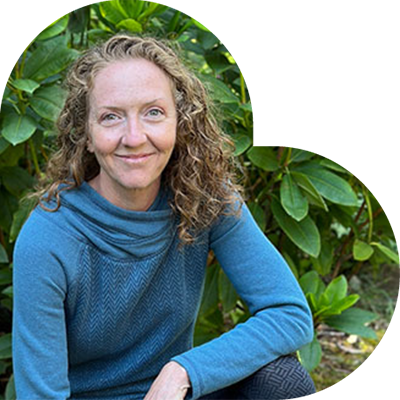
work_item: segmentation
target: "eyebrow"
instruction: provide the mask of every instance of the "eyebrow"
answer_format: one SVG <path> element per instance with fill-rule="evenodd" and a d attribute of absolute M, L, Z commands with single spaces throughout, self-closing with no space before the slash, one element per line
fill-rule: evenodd
<path fill-rule="evenodd" d="M 117 111 L 121 109 L 121 107 L 111 106 L 105 105 L 101 105 L 96 109 L 105 108 L 111 110 Z M 155 99 L 154 99 L 145 103 L 144 102 L 144 106 L 148 106 L 157 102 L 157 101 L 164 100 L 166 99 L 164 97 L 160 97 Z"/>
<path fill-rule="evenodd" d="M 147 106 L 161 100 L 165 100 L 165 98 L 164 97 L 161 97 L 157 98 L 151 101 L 145 103 L 144 105 Z"/>

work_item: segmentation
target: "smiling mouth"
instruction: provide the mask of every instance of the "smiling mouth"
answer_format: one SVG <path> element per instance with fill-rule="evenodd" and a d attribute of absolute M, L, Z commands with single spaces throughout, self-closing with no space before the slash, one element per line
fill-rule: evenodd
<path fill-rule="evenodd" d="M 155 153 L 147 153 L 147 154 L 127 155 L 117 155 L 115 156 L 122 160 L 129 163 L 133 163 L 134 164 L 143 162 L 149 159 Z"/>

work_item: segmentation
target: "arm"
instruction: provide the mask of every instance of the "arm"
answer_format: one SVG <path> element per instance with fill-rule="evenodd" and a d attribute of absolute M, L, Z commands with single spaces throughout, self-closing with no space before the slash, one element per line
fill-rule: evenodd
<path fill-rule="evenodd" d="M 240 219 L 233 217 L 222 217 L 211 233 L 210 238 L 211 247 L 225 272 L 248 307 L 253 316 L 248 320 L 216 339 L 173 358 L 187 370 L 192 384 L 192 399 L 230 385 L 250 375 L 262 367 L 280 356 L 294 351 L 312 340 L 313 332 L 312 317 L 305 298 L 295 278 L 283 258 L 259 229 L 245 204 Z"/>
<path fill-rule="evenodd" d="M 55 232 L 49 232 L 49 226 L 45 227 L 46 231 L 39 225 L 28 221 L 21 232 L 14 251 L 13 284 L 14 292 L 13 317 L 13 363 L 16 391 L 18 400 L 51 399 L 67 399 L 70 395 L 70 390 L 68 378 L 68 364 L 66 330 L 64 305 L 67 289 L 66 277 L 62 266 L 59 260 L 52 250 Z"/>

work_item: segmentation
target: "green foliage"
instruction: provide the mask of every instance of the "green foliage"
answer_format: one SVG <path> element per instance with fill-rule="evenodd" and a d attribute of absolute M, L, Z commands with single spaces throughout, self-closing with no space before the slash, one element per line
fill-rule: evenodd
<path fill-rule="evenodd" d="M 223 129 L 230 135 L 236 147 L 235 154 L 240 165 L 241 182 L 247 189 L 247 203 L 258 225 L 284 256 L 303 289 L 313 314 L 315 329 L 323 323 L 343 332 L 371 338 L 375 333 L 365 325 L 375 318 L 374 314 L 353 307 L 360 297 L 356 293 L 348 293 L 348 282 L 352 276 L 361 273 L 363 265 L 368 261 L 378 270 L 383 263 L 400 264 L 393 233 L 389 222 L 376 199 L 359 181 L 341 166 L 316 154 L 299 149 L 252 146 L 252 111 L 246 84 L 235 61 L 220 41 L 199 22 L 180 12 L 160 4 L 135 0 L 115 0 L 89 5 L 60 18 L 39 34 L 22 54 L 10 76 L 3 95 L 0 118 L 0 277 L 0 309 L 12 311 L 12 251 L 17 235 L 33 206 L 32 202 L 20 202 L 21 198 L 32 188 L 40 176 L 54 147 L 54 123 L 66 97 L 61 85 L 67 69 L 82 50 L 121 31 L 143 34 L 168 39 L 179 44 L 187 64 L 192 67 L 207 87 L 215 103 Z M 207 271 L 205 292 L 195 332 L 195 344 L 201 344 L 217 336 L 249 318 L 250 314 L 216 260 L 212 260 Z M 299 350 L 299 357 L 308 370 L 314 369 L 321 360 L 321 347 L 316 333 L 313 342 Z M 8 332 L 0 338 L 0 374 L 11 375 L 11 336 Z M 12 374 L 4 396 L 8 399 L 15 399 Z"/>

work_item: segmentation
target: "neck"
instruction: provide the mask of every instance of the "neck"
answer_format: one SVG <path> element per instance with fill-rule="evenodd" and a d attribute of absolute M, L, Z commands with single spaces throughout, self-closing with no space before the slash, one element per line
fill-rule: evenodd
<path fill-rule="evenodd" d="M 100 175 L 99 175 L 87 183 L 103 197 L 111 203 L 121 208 L 132 211 L 146 211 L 153 203 L 156 198 L 160 188 L 160 179 L 154 182 L 148 187 L 141 189 L 127 189 L 117 184 L 111 185 L 104 185 Z"/>

